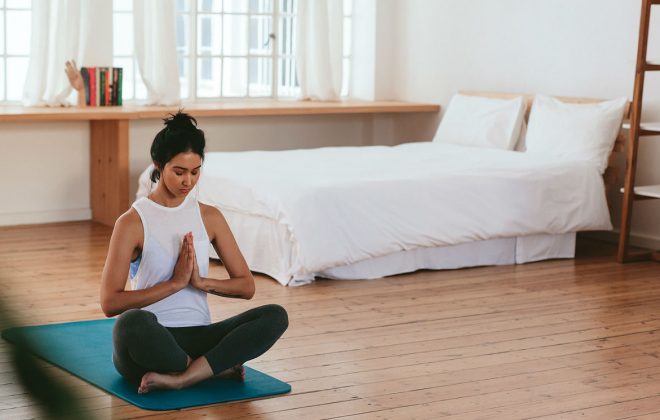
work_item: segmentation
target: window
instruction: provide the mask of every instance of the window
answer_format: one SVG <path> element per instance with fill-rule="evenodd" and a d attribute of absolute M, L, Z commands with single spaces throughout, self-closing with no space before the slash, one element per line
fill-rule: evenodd
<path fill-rule="evenodd" d="M 176 0 L 176 38 L 182 99 L 266 97 L 280 98 L 295 97 L 300 92 L 295 72 L 295 20 L 296 0 Z M 0 0 L 0 102 L 21 102 L 29 61 L 32 0 Z M 146 99 L 146 89 L 141 79 L 134 54 L 133 33 L 133 0 L 113 0 L 113 66 L 123 68 L 123 101 Z M 346 96 L 350 89 L 351 40 L 352 32 L 352 0 L 344 0 L 344 46 L 342 95 Z"/>
<path fill-rule="evenodd" d="M 113 0 L 113 66 L 123 68 L 122 85 L 122 100 L 127 101 L 138 99 L 146 99 L 146 88 L 139 74 L 137 62 L 134 56 L 133 17 L 133 0 Z"/>
<path fill-rule="evenodd" d="M 176 26 L 178 62 L 182 99 L 266 97 L 280 98 L 297 96 L 300 91 L 295 72 L 295 20 L 296 0 L 177 0 Z M 344 0 L 344 49 L 343 60 L 344 82 L 342 88 L 342 96 L 349 93 L 352 23 L 352 0 Z"/>
<path fill-rule="evenodd" d="M 278 53 L 277 37 L 278 25 L 292 25 L 294 0 L 177 0 L 177 47 L 179 71 L 181 78 L 182 99 L 248 97 L 277 97 L 277 84 L 272 83 L 276 74 L 273 63 L 292 59 L 290 52 Z M 289 31 L 288 42 L 293 42 Z"/>
<path fill-rule="evenodd" d="M 7 102 L 18 102 L 22 100 L 23 94 L 23 89 L 28 68 L 30 44 L 31 14 L 31 0 L 0 0 L 0 101 Z"/>

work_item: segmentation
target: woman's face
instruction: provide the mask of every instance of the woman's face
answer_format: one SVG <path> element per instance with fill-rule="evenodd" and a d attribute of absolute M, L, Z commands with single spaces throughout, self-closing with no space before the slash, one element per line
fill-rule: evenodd
<path fill-rule="evenodd" d="M 177 154 L 168 162 L 165 165 L 161 172 L 161 180 L 172 195 L 177 196 L 186 196 L 198 182 L 202 161 L 201 156 L 193 152 L 190 151 Z"/>

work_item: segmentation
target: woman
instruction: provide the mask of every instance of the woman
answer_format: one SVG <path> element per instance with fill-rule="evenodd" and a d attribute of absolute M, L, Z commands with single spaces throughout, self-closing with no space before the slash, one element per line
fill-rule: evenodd
<path fill-rule="evenodd" d="M 103 311 L 109 317 L 118 315 L 113 333 L 113 362 L 118 372 L 128 380 L 139 384 L 138 393 L 146 393 L 155 388 L 177 389 L 189 386 L 213 376 L 244 378 L 243 363 L 259 356 L 271 347 L 288 327 L 287 312 L 279 305 L 261 306 L 220 322 L 212 323 L 206 298 L 208 293 L 233 298 L 251 299 L 255 292 L 254 280 L 224 217 L 218 209 L 197 202 L 190 193 L 198 181 L 204 154 L 205 140 L 203 131 L 197 128 L 195 119 L 181 112 L 165 120 L 166 127 L 157 134 L 151 146 L 151 155 L 155 168 L 151 176 L 153 182 L 159 181 L 156 188 L 146 197 L 139 199 L 115 223 L 103 272 L 100 298 Z M 208 242 L 213 245 L 231 277 L 225 280 L 208 278 Z M 132 290 L 125 290 L 126 278 L 130 274 Z"/>

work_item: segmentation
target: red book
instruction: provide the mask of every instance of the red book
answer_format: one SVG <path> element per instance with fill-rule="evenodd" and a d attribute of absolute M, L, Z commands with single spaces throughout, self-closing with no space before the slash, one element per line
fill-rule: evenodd
<path fill-rule="evenodd" d="M 89 73 L 90 93 L 90 106 L 97 106 L 97 86 L 96 67 L 89 67 L 88 69 Z"/>
<path fill-rule="evenodd" d="M 110 76 L 108 67 L 103 69 L 104 73 L 104 106 L 106 106 L 110 105 Z"/>

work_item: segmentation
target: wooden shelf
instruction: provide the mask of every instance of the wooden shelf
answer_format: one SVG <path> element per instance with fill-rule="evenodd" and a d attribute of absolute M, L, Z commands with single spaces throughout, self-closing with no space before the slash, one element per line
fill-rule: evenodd
<path fill-rule="evenodd" d="M 638 186 L 634 187 L 634 191 L 635 195 L 641 198 L 648 198 L 646 199 L 655 198 L 660 198 L 660 185 L 650 185 L 648 186 Z M 621 188 L 621 193 L 625 192 L 625 188 Z"/>
<path fill-rule="evenodd" d="M 653 136 L 660 135 L 660 122 L 648 122 L 644 123 L 640 123 L 640 129 L 639 136 Z M 630 122 L 625 122 L 622 127 L 629 130 L 630 128 Z"/>
<path fill-rule="evenodd" d="M 299 115 L 365 114 L 386 113 L 412 113 L 439 112 L 441 106 L 434 104 L 414 103 L 395 101 L 365 101 L 351 100 L 335 102 L 302 101 L 286 100 L 252 100 L 250 101 L 234 101 L 191 103 L 168 107 L 160 106 L 142 106 L 132 105 L 101 107 L 61 107 L 57 108 L 12 106 L 0 106 L 0 121 L 60 121 L 127 120 L 133 120 L 163 118 L 169 113 L 182 109 L 196 117 L 272 116 Z"/>

